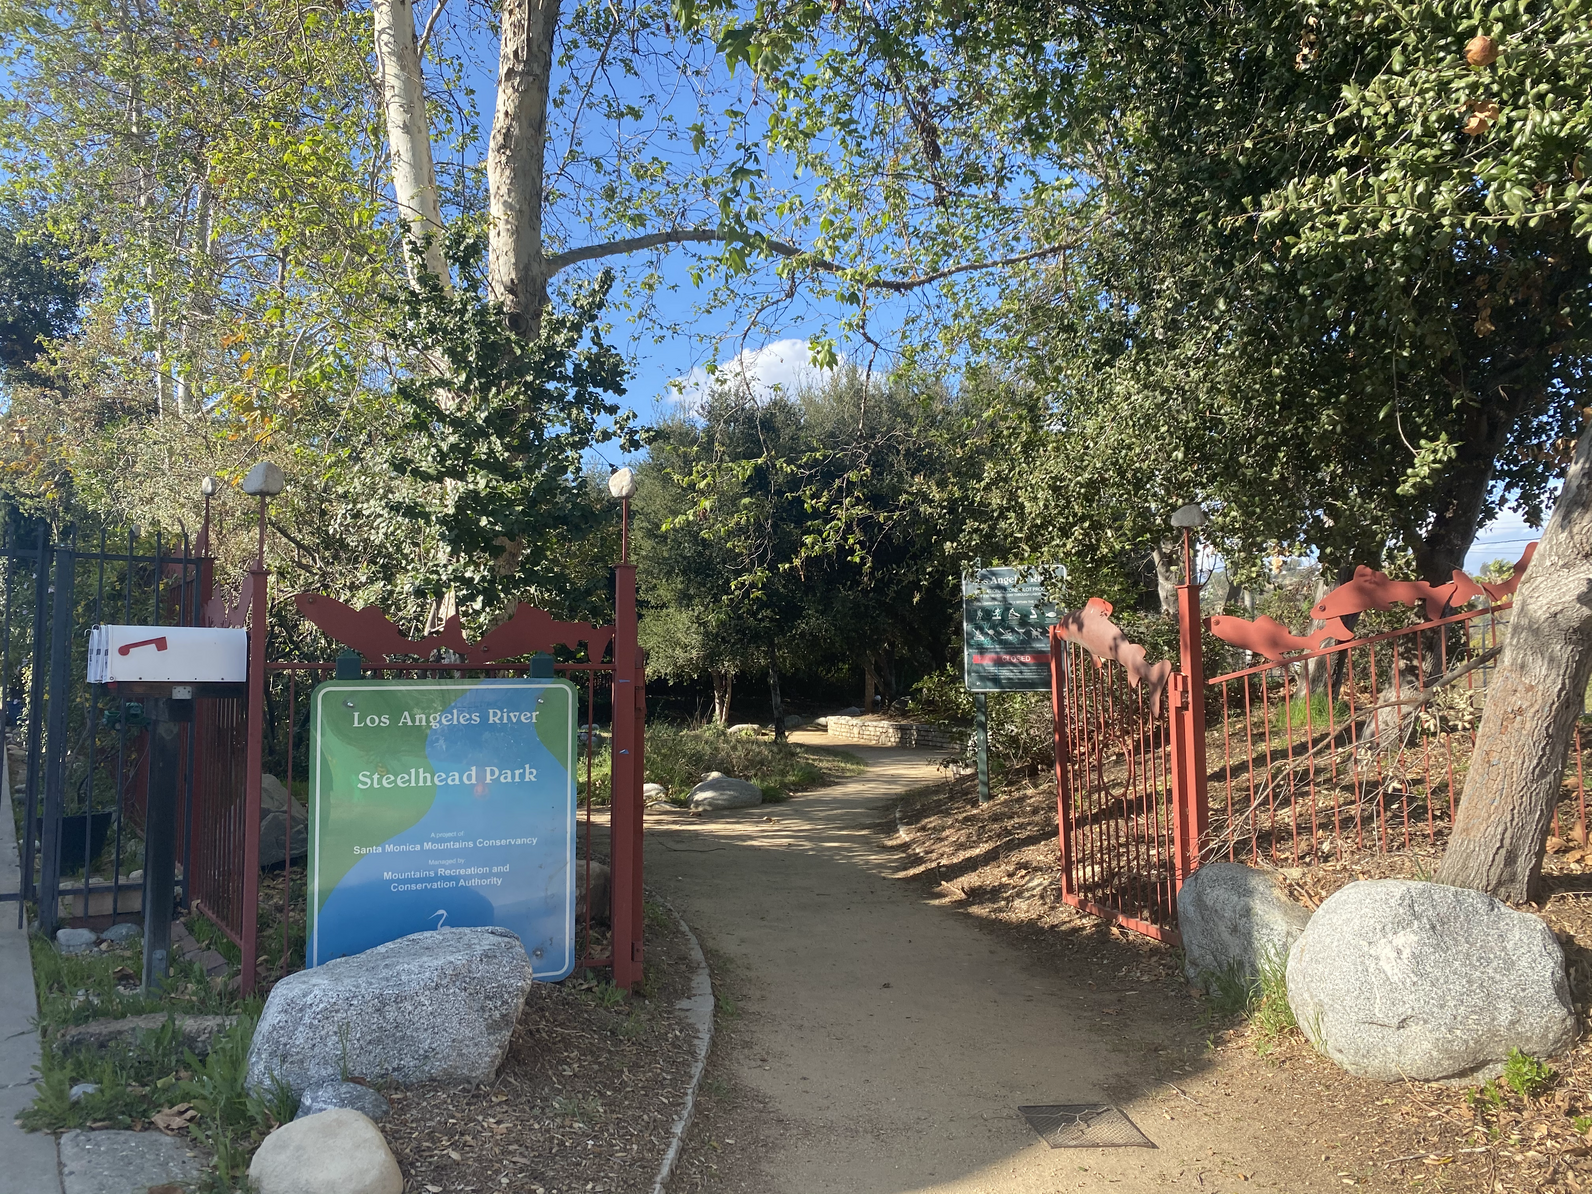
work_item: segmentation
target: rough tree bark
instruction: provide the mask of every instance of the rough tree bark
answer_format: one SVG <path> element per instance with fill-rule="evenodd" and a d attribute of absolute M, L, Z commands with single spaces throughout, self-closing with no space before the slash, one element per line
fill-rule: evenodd
<path fill-rule="evenodd" d="M 771 650 L 768 665 L 771 705 L 774 737 L 777 742 L 786 742 L 787 735 L 784 723 L 784 712 L 780 684 L 780 679 L 776 654 Z"/>
<path fill-rule="evenodd" d="M 728 724 L 734 674 L 728 671 L 712 671 L 710 674 L 713 687 L 714 701 L 713 721 L 717 724 L 723 726 Z"/>
<path fill-rule="evenodd" d="M 380 68 L 395 197 L 400 213 L 424 251 L 417 255 L 406 247 L 406 264 L 411 283 L 415 282 L 423 268 L 447 284 L 449 276 L 444 249 L 439 196 L 435 178 L 429 123 L 425 109 L 424 85 L 411 0 L 372 0 L 375 50 Z"/>
<path fill-rule="evenodd" d="M 497 97 L 486 162 L 491 220 L 489 235 L 489 286 L 492 297 L 502 303 L 511 329 L 521 336 L 536 337 L 547 298 L 548 266 L 542 244 L 542 192 L 552 45 L 560 14 L 560 0 L 506 0 L 503 6 Z"/>
<path fill-rule="evenodd" d="M 1156 590 L 1162 616 L 1176 617 L 1178 613 L 1178 564 L 1180 547 L 1172 540 L 1167 539 L 1152 547 L 1151 556 L 1156 572 Z"/>
<path fill-rule="evenodd" d="M 1479 402 L 1470 407 L 1455 459 L 1442 471 L 1429 498 L 1432 519 L 1420 543 L 1414 546 L 1416 574 L 1434 585 L 1447 582 L 1455 569 L 1463 570 L 1464 561 L 1475 538 L 1482 510 L 1496 472 L 1496 460 L 1508 442 L 1508 433 L 1517 415 L 1518 399 L 1493 403 Z M 1479 385 L 1477 393 L 1506 392 L 1504 385 Z"/>
<path fill-rule="evenodd" d="M 1522 581 L 1497 672 L 1492 681 L 1450 843 L 1436 874 L 1437 882 L 1474 888 L 1515 903 L 1538 895 L 1542 857 L 1568 751 L 1592 670 L 1592 433 L 1583 431 L 1560 496 L 1531 566 Z"/>

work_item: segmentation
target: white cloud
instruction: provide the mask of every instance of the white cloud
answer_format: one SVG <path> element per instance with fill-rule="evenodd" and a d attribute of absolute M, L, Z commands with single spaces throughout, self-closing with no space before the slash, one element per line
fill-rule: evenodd
<path fill-rule="evenodd" d="M 705 396 L 712 381 L 748 388 L 756 399 L 763 399 L 778 389 L 790 396 L 804 385 L 818 381 L 824 372 L 811 366 L 808 340 L 790 338 L 773 342 L 755 350 L 747 350 L 719 364 L 716 374 L 711 379 L 706 368 L 699 366 L 671 382 L 672 397 L 683 406 L 693 406 Z"/>

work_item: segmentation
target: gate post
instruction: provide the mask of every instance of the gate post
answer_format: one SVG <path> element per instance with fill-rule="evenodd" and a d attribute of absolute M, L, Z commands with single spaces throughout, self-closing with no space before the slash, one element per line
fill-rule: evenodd
<path fill-rule="evenodd" d="M 1072 830 L 1070 817 L 1072 802 L 1070 786 L 1070 747 L 1068 741 L 1065 643 L 1058 626 L 1052 626 L 1049 633 L 1055 769 L 1057 793 L 1058 832 L 1061 868 L 1061 888 L 1064 897 L 1074 895 Z"/>
<path fill-rule="evenodd" d="M 70 705 L 73 595 L 75 575 L 75 552 L 64 545 L 54 551 L 54 593 L 51 630 L 44 795 L 40 841 L 41 872 L 38 899 L 39 932 L 53 940 L 59 921 L 59 890 L 62 817 L 64 813 L 66 743 Z M 51 566 L 40 552 L 39 568 L 42 573 Z M 85 859 L 85 870 L 93 860 Z M 35 656 L 34 667 L 40 666 Z"/>
<path fill-rule="evenodd" d="M 259 498 L 257 555 L 249 571 L 250 594 L 247 679 L 246 744 L 242 838 L 243 844 L 241 902 L 239 921 L 241 959 L 240 994 L 252 994 L 256 983 L 259 882 L 260 818 L 263 764 L 268 618 L 268 577 L 264 559 L 268 499 L 283 489 L 280 469 L 263 461 L 244 479 L 243 490 Z M 291 866 L 290 856 L 284 865 Z"/>
<path fill-rule="evenodd" d="M 1184 526 L 1184 583 L 1178 586 L 1178 605 L 1180 632 L 1180 673 L 1173 675 L 1170 690 L 1174 754 L 1175 824 L 1177 831 L 1177 883 L 1179 887 L 1199 864 L 1200 849 L 1208 826 L 1206 740 L 1202 635 L 1201 590 L 1194 568 L 1190 526 Z"/>
<path fill-rule="evenodd" d="M 610 841 L 612 872 L 612 981 L 617 988 L 632 989 L 643 977 L 642 815 L 640 757 L 639 679 L 635 564 L 623 563 L 616 565 L 614 660 L 612 699 L 613 718 Z"/>

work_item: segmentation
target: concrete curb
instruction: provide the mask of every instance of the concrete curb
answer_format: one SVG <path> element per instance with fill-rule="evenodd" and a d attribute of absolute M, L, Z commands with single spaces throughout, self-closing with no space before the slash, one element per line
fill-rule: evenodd
<path fill-rule="evenodd" d="M 36 1024 L 37 1007 L 28 932 L 16 927 L 16 905 L 0 902 L 0 1159 L 0 1194 L 59 1194 L 61 1187 L 57 1139 L 53 1134 L 24 1132 L 13 1119 L 32 1102 L 41 1042 Z M 9 759 L 0 764 L 0 890 L 19 891 L 21 876 L 11 801 Z M 0 759 L 5 745 L 0 741 Z"/>
<path fill-rule="evenodd" d="M 683 1139 L 693 1120 L 697 1096 L 712 1042 L 714 1031 L 714 1000 L 709 969 L 699 942 L 683 917 L 670 906 L 671 912 L 685 934 L 695 966 L 691 995 L 675 1004 L 697 1034 L 697 1045 L 692 1074 L 685 1102 L 673 1126 L 669 1145 L 652 1187 L 652 1194 L 664 1194 L 683 1149 Z"/>

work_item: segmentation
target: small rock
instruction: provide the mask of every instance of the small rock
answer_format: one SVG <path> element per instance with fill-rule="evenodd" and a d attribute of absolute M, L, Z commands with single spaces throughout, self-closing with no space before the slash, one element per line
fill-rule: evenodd
<path fill-rule="evenodd" d="M 261 781 L 261 822 L 259 863 L 264 868 L 284 863 L 287 846 L 288 823 L 291 819 L 291 849 L 294 859 L 302 858 L 306 853 L 308 813 L 305 805 L 291 798 L 285 786 L 273 775 L 263 773 Z"/>
<path fill-rule="evenodd" d="M 390 1112 L 389 1102 L 378 1092 L 366 1086 L 351 1082 L 335 1082 L 317 1085 L 306 1090 L 300 1101 L 295 1120 L 335 1109 L 356 1110 L 374 1121 L 383 1120 Z"/>
<path fill-rule="evenodd" d="M 123 922 L 112 926 L 104 932 L 103 938 L 117 945 L 126 945 L 140 939 L 142 935 L 141 927 L 137 923 Z"/>
<path fill-rule="evenodd" d="M 200 1180 L 206 1168 L 183 1139 L 151 1131 L 138 1132 L 115 1130 L 88 1131 L 72 1129 L 61 1136 L 59 1146 L 62 1186 L 66 1194 L 144 1194 L 150 1187 L 171 1186 L 186 1188 Z"/>
<path fill-rule="evenodd" d="M 857 717 L 862 715 L 862 710 L 858 707 L 852 705 L 837 712 L 834 716 L 841 717 Z"/>
<path fill-rule="evenodd" d="M 798 715 L 790 714 L 783 717 L 783 724 L 787 730 L 798 728 L 804 723 L 804 719 Z"/>
<path fill-rule="evenodd" d="M 755 723 L 739 723 L 734 725 L 729 726 L 726 732 L 732 734 L 751 734 L 755 735 L 763 729 L 762 725 Z"/>
<path fill-rule="evenodd" d="M 1288 1000 L 1300 1027 L 1318 1050 L 1355 1076 L 1388 1081 L 1472 1081 L 1496 1075 L 1513 1049 L 1544 1059 L 1573 1045 L 1577 1031 L 1561 946 L 1545 923 L 1474 890 L 1407 880 L 1376 880 L 1351 883 L 1324 901 L 1290 952 L 1287 970 Z"/>
<path fill-rule="evenodd" d="M 126 881 L 131 882 L 141 882 L 143 878 L 144 873 L 142 869 L 138 869 L 128 873 L 125 877 Z"/>
<path fill-rule="evenodd" d="M 645 783 L 642 788 L 644 800 L 651 802 L 665 799 L 667 795 L 667 790 L 664 785 L 653 783 Z"/>
<path fill-rule="evenodd" d="M 1190 981 L 1209 988 L 1216 976 L 1228 976 L 1247 985 L 1259 980 L 1263 965 L 1285 966 L 1289 950 L 1310 921 L 1310 911 L 1284 897 L 1268 874 L 1236 863 L 1216 862 L 1200 866 L 1184 883 L 1177 896 L 1179 930 L 1185 951 L 1185 975 Z"/>
<path fill-rule="evenodd" d="M 168 1013 L 150 1013 L 118 1019 L 102 1019 L 63 1029 L 53 1040 L 54 1047 L 62 1052 L 79 1048 L 105 1048 L 113 1044 L 124 1045 L 134 1043 L 141 1034 L 159 1031 L 168 1021 Z M 215 1038 L 236 1023 L 237 1016 L 221 1015 L 177 1015 L 172 1017 L 183 1046 L 202 1058 L 208 1054 Z"/>
<path fill-rule="evenodd" d="M 533 981 L 532 966 L 518 937 L 502 927 L 448 928 L 418 933 L 284 977 L 273 987 L 257 1025 L 249 1055 L 247 1085 L 258 1092 L 279 1081 L 300 1096 L 310 1086 L 341 1079 L 345 1073 L 369 1079 L 391 1078 L 405 1085 L 435 1080 L 463 1083 L 487 1082 L 496 1074 Z"/>
<path fill-rule="evenodd" d="M 250 1183 L 261 1194 L 403 1194 L 402 1174 L 378 1127 L 358 1110 L 340 1108 L 321 1112 L 285 1125 L 268 1134 L 255 1154 L 249 1170 Z"/>
<path fill-rule="evenodd" d="M 205 949 L 190 959 L 202 967 L 208 977 L 215 977 L 226 973 L 230 966 L 226 958 L 218 952 L 212 949 Z"/>
<path fill-rule="evenodd" d="M 88 1095 L 98 1093 L 101 1088 L 98 1083 L 86 1082 L 73 1085 L 69 1091 L 69 1101 L 76 1102 Z"/>
<path fill-rule="evenodd" d="M 91 950 L 100 937 L 93 930 L 78 928 L 64 928 L 57 931 L 56 942 L 59 951 L 63 954 L 80 954 Z"/>
<path fill-rule="evenodd" d="M 813 723 L 816 728 L 820 729 L 827 730 L 829 718 L 821 716 L 815 719 Z"/>
<path fill-rule="evenodd" d="M 713 811 L 754 806 L 762 803 L 763 795 L 761 788 L 749 781 L 730 777 L 716 771 L 711 773 L 688 794 L 689 807 L 694 811 Z"/>
<path fill-rule="evenodd" d="M 609 866 L 594 860 L 590 866 L 589 881 L 593 924 L 611 925 L 611 875 Z M 588 869 L 584 859 L 577 859 L 574 868 L 574 879 L 576 895 L 576 905 L 575 918 L 577 926 L 583 925 L 585 918 L 588 881 Z"/>

